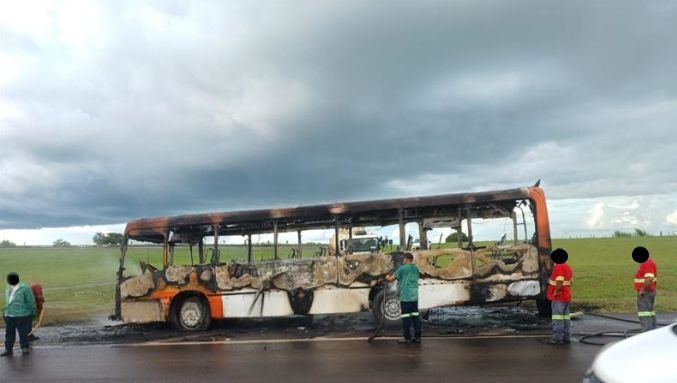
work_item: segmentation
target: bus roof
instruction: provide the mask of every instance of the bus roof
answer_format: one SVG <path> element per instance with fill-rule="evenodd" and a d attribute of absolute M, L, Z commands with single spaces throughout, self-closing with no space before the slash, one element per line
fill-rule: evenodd
<path fill-rule="evenodd" d="M 324 229 L 334 227 L 336 218 L 341 226 L 352 224 L 354 226 L 386 226 L 399 222 L 401 210 L 405 222 L 410 222 L 425 218 L 456 217 L 460 208 L 473 205 L 473 216 L 485 217 L 494 216 L 496 211 L 505 213 L 511 211 L 514 206 L 514 201 L 529 198 L 533 189 L 541 189 L 535 186 L 503 190 L 402 198 L 347 202 L 280 208 L 210 213 L 139 219 L 128 222 L 125 231 L 127 237 L 135 240 L 159 243 L 163 243 L 165 233 L 172 231 L 179 242 L 196 242 L 205 236 L 214 236 L 214 227 L 218 227 L 218 235 L 241 235 L 273 232 L 273 222 L 277 223 L 279 232 L 314 229 Z"/>

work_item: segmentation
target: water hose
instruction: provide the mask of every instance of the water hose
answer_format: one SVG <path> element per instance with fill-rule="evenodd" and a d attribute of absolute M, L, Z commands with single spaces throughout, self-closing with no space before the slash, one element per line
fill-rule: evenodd
<path fill-rule="evenodd" d="M 381 317 L 379 322 L 374 332 L 368 339 L 368 343 L 371 343 L 380 333 L 382 329 L 385 322 L 385 315 L 386 317 L 385 308 L 385 304 L 388 298 L 388 290 L 390 290 L 388 284 L 390 282 L 386 282 L 383 288 L 384 296 L 381 302 L 381 306 L 379 309 L 381 313 Z"/>
<path fill-rule="evenodd" d="M 42 324 L 44 318 L 45 312 L 45 308 L 44 305 L 38 317 L 38 320 L 36 324 L 28 335 L 30 336 L 34 334 L 35 330 L 36 332 Z"/>
<path fill-rule="evenodd" d="M 606 345 L 608 343 L 603 343 L 591 341 L 588 339 L 595 338 L 628 338 L 631 336 L 642 332 L 642 328 L 636 328 L 634 329 L 629 329 L 622 332 L 616 331 L 601 332 L 592 334 L 585 335 L 579 338 L 579 342 L 584 344 L 600 346 Z M 619 321 L 628 323 L 639 324 L 640 322 L 636 320 L 627 319 L 609 315 L 589 313 L 583 313 L 586 315 Z M 668 325 L 664 323 L 657 323 L 658 326 L 662 327 Z"/>

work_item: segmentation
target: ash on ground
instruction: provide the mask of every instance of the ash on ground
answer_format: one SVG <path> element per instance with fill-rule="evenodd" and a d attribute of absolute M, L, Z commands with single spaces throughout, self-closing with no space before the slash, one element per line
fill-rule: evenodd
<path fill-rule="evenodd" d="M 39 338 L 35 345 L 121 344 L 153 341 L 158 342 L 248 340 L 315 338 L 368 337 L 375 331 L 376 324 L 370 312 L 363 313 L 288 317 L 278 318 L 228 319 L 213 322 L 209 330 L 197 332 L 186 332 L 177 330 L 167 323 L 145 324 L 125 324 L 100 319 L 90 322 L 40 328 L 36 334 Z M 495 335 L 521 333 L 547 333 L 549 329 L 549 321 L 536 315 L 535 310 L 521 307 L 454 307 L 436 308 L 422 311 L 423 332 L 425 337 L 469 335 Z M 401 335 L 399 322 L 384 326 L 380 336 L 397 336 Z"/>

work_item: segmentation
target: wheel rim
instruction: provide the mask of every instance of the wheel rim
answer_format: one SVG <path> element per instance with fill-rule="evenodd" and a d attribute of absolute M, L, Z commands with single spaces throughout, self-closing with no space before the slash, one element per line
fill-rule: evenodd
<path fill-rule="evenodd" d="M 180 316 L 181 322 L 185 327 L 190 328 L 194 328 L 198 327 L 201 323 L 203 314 L 201 305 L 199 303 L 191 301 L 187 301 L 189 302 L 184 302 L 180 310 Z"/>
<path fill-rule="evenodd" d="M 399 300 L 395 299 L 389 299 L 385 301 L 383 309 L 383 313 L 388 320 L 396 320 L 400 318 L 401 313 L 401 309 L 400 305 Z"/>

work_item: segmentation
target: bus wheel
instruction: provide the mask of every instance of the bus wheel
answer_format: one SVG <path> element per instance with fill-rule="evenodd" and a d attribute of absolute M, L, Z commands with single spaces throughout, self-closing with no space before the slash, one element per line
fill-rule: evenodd
<path fill-rule="evenodd" d="M 196 296 L 191 296 L 183 300 L 178 307 L 176 324 L 181 330 L 190 331 L 194 331 L 206 329 L 208 328 L 211 320 L 209 309 L 206 301 L 200 297 Z"/>
<path fill-rule="evenodd" d="M 399 296 L 390 295 L 384 302 L 385 296 L 385 289 L 381 289 L 375 296 L 372 302 L 372 313 L 377 323 L 381 323 L 382 318 L 385 324 L 392 324 L 397 322 L 400 318 L 401 312 Z"/>

